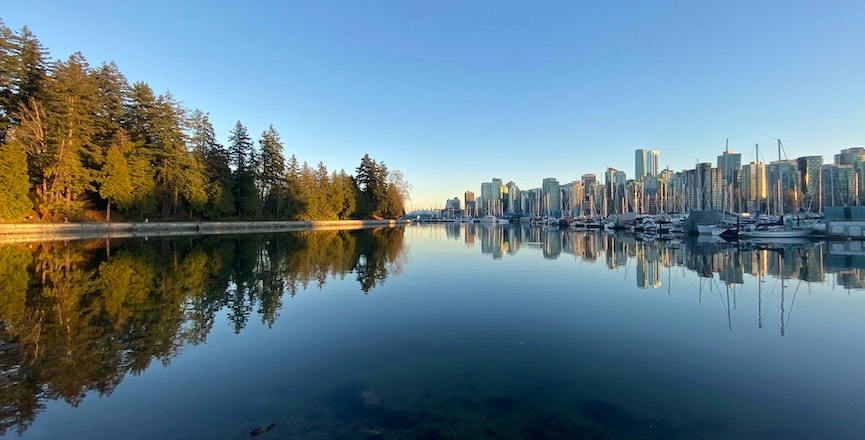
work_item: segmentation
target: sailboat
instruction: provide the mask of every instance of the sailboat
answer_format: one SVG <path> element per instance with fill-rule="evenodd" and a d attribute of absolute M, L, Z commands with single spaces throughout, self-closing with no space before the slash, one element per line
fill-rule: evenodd
<path fill-rule="evenodd" d="M 780 169 L 779 167 L 778 186 L 778 209 L 781 216 L 781 221 L 777 224 L 763 225 L 753 224 L 739 231 L 739 236 L 745 238 L 772 239 L 780 239 L 799 238 L 806 237 L 814 231 L 812 228 L 805 228 L 789 227 L 783 224 L 783 198 L 780 191 L 781 187 Z M 781 158 L 781 140 L 778 138 L 778 149 L 779 165 Z"/>

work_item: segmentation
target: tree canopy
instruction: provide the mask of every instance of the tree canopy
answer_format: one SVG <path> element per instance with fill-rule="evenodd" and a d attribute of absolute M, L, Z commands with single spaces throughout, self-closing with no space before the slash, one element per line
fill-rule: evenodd
<path fill-rule="evenodd" d="M 309 219 L 394 218 L 403 214 L 409 187 L 399 171 L 389 171 L 386 165 L 364 154 L 354 177 L 342 170 L 330 172 L 322 161 L 313 167 L 291 155 L 287 160 L 280 134 L 271 124 L 255 142 L 239 119 L 230 132 L 227 147 L 218 142 L 208 114 L 198 109 L 188 110 L 168 91 L 158 94 L 145 82 L 129 83 L 114 62 L 92 67 L 83 55 L 77 52 L 63 60 L 51 61 L 47 51 L 27 27 L 15 32 L 0 22 L 0 173 L 3 181 L 12 183 L 1 200 L 0 220 L 21 221 L 32 215 L 42 220 L 103 218 L 135 220 L 145 217 L 164 219 Z"/>

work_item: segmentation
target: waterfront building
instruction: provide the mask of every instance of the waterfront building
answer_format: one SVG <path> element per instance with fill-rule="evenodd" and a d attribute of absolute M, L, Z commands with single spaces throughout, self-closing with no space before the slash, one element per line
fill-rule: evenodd
<path fill-rule="evenodd" d="M 635 170 L 634 179 L 639 180 L 646 176 L 647 172 L 647 149 L 636 149 L 635 152 Z"/>
<path fill-rule="evenodd" d="M 802 207 L 811 212 L 822 212 L 823 203 L 821 199 L 823 192 L 821 187 L 823 179 L 821 175 L 823 163 L 823 156 L 805 156 L 797 159 L 797 164 L 799 175 L 799 179 L 800 191 L 803 196 Z"/>
<path fill-rule="evenodd" d="M 685 187 L 688 192 L 687 196 L 689 205 L 692 210 L 722 210 L 722 191 L 723 187 L 721 170 L 717 168 L 712 168 L 710 161 L 702 163 L 698 163 L 693 170 L 687 170 L 687 183 Z"/>
<path fill-rule="evenodd" d="M 725 150 L 721 155 L 717 156 L 717 160 L 718 168 L 721 169 L 722 177 L 725 186 L 723 190 L 725 201 L 723 202 L 729 211 L 740 212 L 742 209 L 739 202 L 740 185 L 739 181 L 741 168 L 741 153 L 736 153 L 731 150 Z"/>
<path fill-rule="evenodd" d="M 542 214 L 540 203 L 540 197 L 541 191 L 539 188 L 535 188 L 521 192 L 521 204 L 524 210 L 524 213 L 532 217 L 540 217 Z"/>
<path fill-rule="evenodd" d="M 568 216 L 575 216 L 580 215 L 581 211 L 582 189 L 581 185 L 579 181 L 574 181 L 569 183 L 562 185 L 562 201 L 564 214 Z"/>
<path fill-rule="evenodd" d="M 475 195 L 473 191 L 468 191 L 464 193 L 465 209 L 465 216 L 477 217 L 477 207 L 475 199 Z"/>
<path fill-rule="evenodd" d="M 859 200 L 857 176 L 855 170 L 852 165 L 827 164 L 822 166 L 822 199 L 823 207 L 836 206 L 857 206 Z"/>
<path fill-rule="evenodd" d="M 542 184 L 542 190 L 541 207 L 543 216 L 550 216 L 560 218 L 562 213 L 562 205 L 561 188 L 559 182 L 553 177 L 543 179 Z"/>
<path fill-rule="evenodd" d="M 853 148 L 842 149 L 840 153 L 835 155 L 835 163 L 841 165 L 851 165 L 854 169 L 856 173 L 858 182 L 859 204 L 861 205 L 865 205 L 865 148 L 859 147 L 851 147 Z"/>
<path fill-rule="evenodd" d="M 798 182 L 799 176 L 796 160 L 780 160 L 771 162 L 768 166 L 769 212 L 776 214 L 781 214 L 782 207 L 784 213 L 797 211 L 799 207 L 798 189 L 800 186 Z"/>
<path fill-rule="evenodd" d="M 581 180 L 583 192 L 583 205 L 581 211 L 588 216 L 594 216 L 600 211 L 600 207 L 597 193 L 598 189 L 597 176 L 594 174 L 585 174 L 581 176 Z"/>
<path fill-rule="evenodd" d="M 624 172 L 615 169 L 609 166 L 605 174 L 606 197 L 608 205 L 606 210 L 610 214 L 618 214 L 628 212 L 627 194 L 626 189 L 627 178 Z"/>
<path fill-rule="evenodd" d="M 506 188 L 502 183 L 502 179 L 498 178 L 493 178 L 491 182 L 482 183 L 481 190 L 480 205 L 478 209 L 481 216 L 489 215 L 502 216 L 503 194 Z"/>
<path fill-rule="evenodd" d="M 765 205 L 767 194 L 767 171 L 765 165 L 757 160 L 746 165 L 742 166 L 740 174 L 741 196 L 744 200 L 743 206 L 747 211 L 752 212 L 760 211 L 765 212 Z"/>
<path fill-rule="evenodd" d="M 522 212 L 520 200 L 520 191 L 515 182 L 511 181 L 505 185 L 507 189 L 506 191 L 504 207 L 505 214 L 514 215 L 519 214 Z"/>
<path fill-rule="evenodd" d="M 445 207 L 442 213 L 442 217 L 447 218 L 459 218 L 463 216 L 463 212 L 461 208 L 461 204 L 459 199 L 455 197 L 455 198 L 446 200 Z"/>

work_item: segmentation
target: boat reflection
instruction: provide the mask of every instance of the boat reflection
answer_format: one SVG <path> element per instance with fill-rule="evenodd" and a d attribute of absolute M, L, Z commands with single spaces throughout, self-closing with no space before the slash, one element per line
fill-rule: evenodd
<path fill-rule="evenodd" d="M 757 277 L 768 276 L 818 283 L 829 283 L 848 289 L 862 289 L 865 285 L 865 247 L 859 242 L 828 242 L 797 238 L 775 240 L 753 239 L 730 243 L 719 237 L 705 236 L 683 236 L 677 239 L 643 241 L 631 234 L 584 231 L 562 228 L 542 228 L 519 224 L 507 225 L 455 224 L 447 235 L 452 238 L 462 237 L 468 247 L 480 243 L 481 253 L 497 259 L 525 250 L 540 251 L 543 258 L 552 260 L 564 255 L 570 255 L 581 261 L 591 263 L 603 262 L 610 270 L 634 264 L 637 272 L 637 286 L 641 288 L 658 288 L 663 286 L 660 274 L 664 268 L 685 268 L 704 278 L 715 278 L 727 285 L 742 284 L 745 273 Z"/>

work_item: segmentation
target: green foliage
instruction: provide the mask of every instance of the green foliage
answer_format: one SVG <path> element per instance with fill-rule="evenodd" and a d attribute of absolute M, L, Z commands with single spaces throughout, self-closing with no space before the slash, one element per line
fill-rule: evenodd
<path fill-rule="evenodd" d="M 144 81 L 130 85 L 114 63 L 104 63 L 94 70 L 80 52 L 49 65 L 47 52 L 26 26 L 16 33 L 0 22 L 0 147 L 25 153 L 27 179 L 21 179 L 21 154 L 2 158 L 4 170 L 17 176 L 8 195 L 0 217 L 19 218 L 22 211 L 34 209 L 44 219 L 83 217 L 84 210 L 103 208 L 109 221 L 113 208 L 131 219 L 155 215 L 166 219 L 180 217 L 218 219 L 228 216 L 247 219 L 338 219 L 400 216 L 409 188 L 398 171 L 390 172 L 384 164 L 364 155 L 355 178 L 342 172 L 330 174 L 322 161 L 316 167 L 302 166 L 294 155 L 286 162 L 280 135 L 272 125 L 262 133 L 256 147 L 240 120 L 231 131 L 227 148 L 219 144 L 207 114 L 199 110 L 189 112 L 168 92 L 158 95 Z"/>
<path fill-rule="evenodd" d="M 106 219 L 110 221 L 110 211 L 112 202 L 122 210 L 128 209 L 133 203 L 133 192 L 132 175 L 127 157 L 133 147 L 132 143 L 127 139 L 122 129 L 115 134 L 114 141 L 108 149 L 101 175 L 101 182 L 99 193 L 107 202 Z"/>
<path fill-rule="evenodd" d="M 0 145 L 0 182 L 4 182 L 4 187 L 0 194 L 0 220 L 21 220 L 33 209 L 33 205 L 28 196 L 29 188 L 27 170 L 26 154 L 23 147 L 19 143 Z"/>

